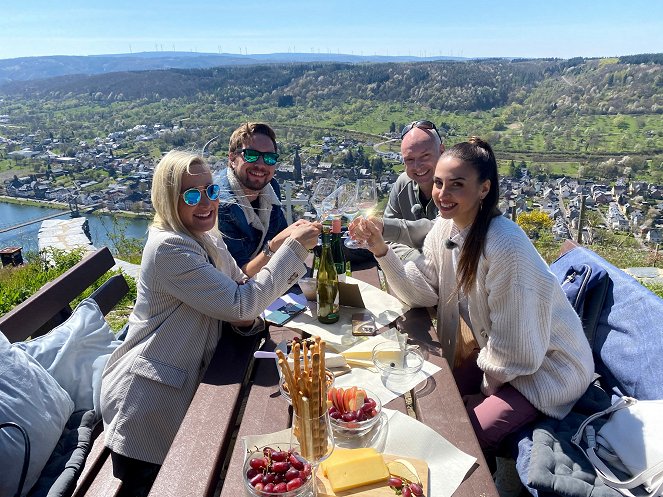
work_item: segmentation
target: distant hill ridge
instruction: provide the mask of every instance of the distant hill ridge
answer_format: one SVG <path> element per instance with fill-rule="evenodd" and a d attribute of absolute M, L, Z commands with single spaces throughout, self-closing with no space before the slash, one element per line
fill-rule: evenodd
<path fill-rule="evenodd" d="M 323 53 L 281 53 L 244 55 L 189 52 L 142 52 L 138 53 L 79 56 L 44 56 L 0 59 L 0 85 L 12 81 L 25 81 L 77 74 L 89 75 L 116 72 L 166 69 L 175 68 L 208 68 L 212 67 L 270 63 L 334 62 L 355 63 L 380 62 L 401 62 L 447 60 L 466 60 L 458 57 L 367 56 L 358 55 Z"/>
<path fill-rule="evenodd" d="M 193 101 L 205 95 L 219 104 L 236 104 L 244 99 L 258 105 L 304 105 L 326 102 L 368 101 L 414 103 L 436 109 L 452 111 L 486 110 L 516 103 L 527 105 L 529 111 L 546 115 L 555 112 L 557 116 L 572 114 L 663 114 L 663 54 L 642 55 L 599 59 L 496 59 L 453 61 L 368 63 L 312 62 L 263 64 L 258 72 L 253 66 L 244 65 L 115 72 L 87 75 L 67 75 L 46 79 L 10 82 L 0 86 L 0 95 L 56 100 L 73 97 L 86 101 L 106 102 L 142 100 L 146 102 L 174 99 Z M 114 55 L 103 59 L 111 66 Z M 163 63 L 156 53 L 150 55 Z"/>

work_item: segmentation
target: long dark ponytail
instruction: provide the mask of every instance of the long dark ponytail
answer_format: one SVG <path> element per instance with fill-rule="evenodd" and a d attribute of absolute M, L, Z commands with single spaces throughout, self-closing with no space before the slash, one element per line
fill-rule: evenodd
<path fill-rule="evenodd" d="M 496 159 L 490 144 L 476 136 L 472 136 L 465 142 L 458 143 L 444 152 L 443 157 L 453 157 L 472 165 L 478 173 L 478 180 L 480 183 L 490 179 L 490 187 L 488 193 L 481 202 L 480 207 L 467 235 L 459 259 L 457 269 L 457 290 L 463 290 L 467 295 L 476 281 L 477 270 L 480 257 L 484 251 L 487 233 L 492 218 L 501 214 L 498 208 L 499 192 L 499 185 Z"/>

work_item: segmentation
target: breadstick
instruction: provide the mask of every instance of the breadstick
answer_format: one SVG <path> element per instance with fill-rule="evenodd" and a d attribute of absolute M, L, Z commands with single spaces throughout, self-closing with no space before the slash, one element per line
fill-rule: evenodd
<path fill-rule="evenodd" d="M 293 350 L 294 372 L 295 384 L 299 383 L 298 382 L 300 376 L 301 378 L 300 349 L 301 349 L 300 345 L 297 341 L 293 346 Z"/>
<path fill-rule="evenodd" d="M 304 362 L 304 371 L 307 373 L 311 372 L 310 371 L 309 358 L 309 353 L 306 341 L 304 340 L 302 343 L 302 351 Z"/>
<path fill-rule="evenodd" d="M 322 448 L 322 443 L 320 429 L 320 416 L 322 416 L 320 398 L 320 383 L 321 379 L 319 375 L 320 357 L 319 352 L 314 352 L 312 356 L 312 369 L 316 374 L 313 375 L 311 397 L 312 401 L 311 410 L 311 416 L 313 423 L 312 436 L 313 434 L 313 448 L 316 459 L 319 456 Z"/>

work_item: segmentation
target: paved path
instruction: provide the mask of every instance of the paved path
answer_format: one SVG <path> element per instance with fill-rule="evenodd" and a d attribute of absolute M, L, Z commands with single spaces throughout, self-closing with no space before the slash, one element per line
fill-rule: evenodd
<path fill-rule="evenodd" d="M 633 268 L 625 268 L 624 271 L 628 274 L 632 276 L 642 283 L 653 284 L 658 284 L 663 285 L 663 269 L 652 267 L 635 267 Z"/>

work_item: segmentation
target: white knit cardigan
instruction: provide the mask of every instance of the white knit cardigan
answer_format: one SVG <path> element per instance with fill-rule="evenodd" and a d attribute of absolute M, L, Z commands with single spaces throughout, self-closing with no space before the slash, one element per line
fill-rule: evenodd
<path fill-rule="evenodd" d="M 472 331 L 481 348 L 477 364 L 485 372 L 481 388 L 485 395 L 493 395 L 504 383 L 510 383 L 544 414 L 560 419 L 567 415 L 578 398 L 584 393 L 592 378 L 594 367 L 591 351 L 579 318 L 566 298 L 557 280 L 520 227 L 501 215 L 491 221 L 486 241 L 485 251 L 478 263 L 476 283 L 467 296 Z M 405 264 L 390 250 L 378 261 L 386 276 L 390 289 L 404 302 L 411 306 L 438 306 L 438 332 L 446 359 L 453 358 L 458 321 L 458 307 L 455 293 L 455 270 L 452 260 L 452 250 L 446 248 L 444 242 L 450 238 L 462 248 L 465 232 L 459 234 L 452 221 L 439 218 L 425 240 L 422 258 Z"/>

